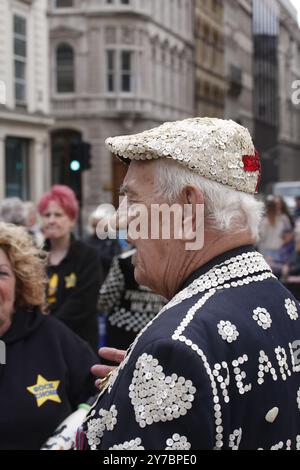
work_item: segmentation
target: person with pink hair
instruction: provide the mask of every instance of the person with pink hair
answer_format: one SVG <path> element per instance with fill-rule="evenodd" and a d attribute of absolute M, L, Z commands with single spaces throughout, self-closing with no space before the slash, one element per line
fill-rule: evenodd
<path fill-rule="evenodd" d="M 97 311 L 97 299 L 100 286 L 103 279 L 102 268 L 95 250 L 81 241 L 75 239 L 72 231 L 76 223 L 79 207 L 75 194 L 71 188 L 61 185 L 54 185 L 50 191 L 44 194 L 39 202 L 38 207 L 42 219 L 44 236 L 46 240 L 45 249 L 49 252 L 48 265 L 48 275 L 47 298 L 49 311 L 90 344 L 96 351 L 98 344 Z"/>

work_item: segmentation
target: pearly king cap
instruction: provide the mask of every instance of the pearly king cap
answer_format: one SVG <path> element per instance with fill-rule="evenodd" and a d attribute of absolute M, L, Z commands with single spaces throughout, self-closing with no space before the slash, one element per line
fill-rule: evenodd
<path fill-rule="evenodd" d="M 244 127 L 231 120 L 225 120 L 214 118 L 192 118 L 181 121 L 173 122 L 167 122 L 160 126 L 135 135 L 130 135 L 108 138 L 105 143 L 109 150 L 128 164 L 133 160 L 149 160 L 163 158 L 168 158 L 174 160 L 198 174 L 206 178 L 229 186 L 241 191 L 252 194 L 257 192 L 261 176 L 261 169 L 259 155 L 254 146 L 249 131 Z"/>

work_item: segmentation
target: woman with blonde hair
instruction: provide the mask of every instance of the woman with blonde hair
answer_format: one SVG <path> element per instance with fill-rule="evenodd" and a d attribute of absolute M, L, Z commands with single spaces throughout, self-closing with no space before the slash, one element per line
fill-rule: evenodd
<path fill-rule="evenodd" d="M 97 359 L 88 345 L 61 323 L 45 314 L 45 287 L 46 283 L 45 264 L 45 257 L 34 244 L 32 238 L 23 228 L 0 222 L 0 339 L 5 348 L 6 364 L 0 365 L 0 399 L 1 403 L 0 426 L 0 449 L 39 449 L 60 423 L 81 403 L 87 400 L 95 391 L 90 369 Z"/>

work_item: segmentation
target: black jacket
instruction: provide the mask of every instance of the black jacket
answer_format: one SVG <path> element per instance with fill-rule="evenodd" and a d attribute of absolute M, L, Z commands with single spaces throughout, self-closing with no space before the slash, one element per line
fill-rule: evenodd
<path fill-rule="evenodd" d="M 108 274 L 113 258 L 120 253 L 120 248 L 119 244 L 117 240 L 106 239 L 102 240 L 98 238 L 96 234 L 90 235 L 85 239 L 85 242 L 96 250 L 100 259 L 100 264 L 102 265 L 104 277 L 105 279 Z"/>
<path fill-rule="evenodd" d="M 107 346 L 122 349 L 127 349 L 134 340 L 136 336 L 146 325 L 150 321 L 156 316 L 166 302 L 162 297 L 154 293 L 149 289 L 140 285 L 135 281 L 134 274 L 134 268 L 132 264 L 132 256 L 136 250 L 132 250 L 114 258 L 110 271 L 100 290 L 98 307 L 107 313 L 107 326 L 106 330 L 107 338 Z"/>
<path fill-rule="evenodd" d="M 299 276 L 300 274 L 300 253 L 296 251 L 290 259 L 288 265 L 289 263 L 289 274 L 293 276 Z"/>
<path fill-rule="evenodd" d="M 90 372 L 90 367 L 97 362 L 97 357 L 86 343 L 61 323 L 53 318 L 43 315 L 37 310 L 33 312 L 20 311 L 15 314 L 11 327 L 1 339 L 6 344 L 6 365 L 0 365 L 0 449 L 39 449 L 60 423 L 82 403 L 95 393 L 94 380 Z"/>
<path fill-rule="evenodd" d="M 66 256 L 58 266 L 48 266 L 47 272 L 49 281 L 47 295 L 50 313 L 63 322 L 70 328 L 91 345 L 95 351 L 98 346 L 97 305 L 97 299 L 100 286 L 103 280 L 103 271 L 96 251 L 82 242 L 77 240 L 72 237 L 69 251 Z M 46 249 L 50 250 L 50 244 L 46 241 Z"/>
<path fill-rule="evenodd" d="M 131 450 L 169 450 L 236 449 L 300 449 L 300 396 L 299 363 L 300 305 L 275 277 L 261 255 L 255 252 L 252 247 L 241 247 L 221 255 L 200 268 L 186 280 L 180 291 L 136 339 L 122 364 L 111 376 L 83 426 L 83 432 L 79 437 L 80 448 Z"/>

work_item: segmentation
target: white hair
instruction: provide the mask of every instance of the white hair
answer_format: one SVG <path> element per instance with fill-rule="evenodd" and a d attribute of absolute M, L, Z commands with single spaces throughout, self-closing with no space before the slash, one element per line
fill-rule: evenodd
<path fill-rule="evenodd" d="M 114 215 L 116 211 L 115 210 L 114 206 L 111 204 L 103 203 L 105 204 L 101 204 L 89 215 L 88 222 L 88 227 L 87 229 L 90 234 L 93 234 L 95 229 L 94 224 L 98 224 L 100 220 L 107 219 L 107 220 Z"/>
<path fill-rule="evenodd" d="M 242 192 L 205 178 L 184 167 L 180 164 L 169 159 L 161 159 L 157 161 L 156 169 L 155 188 L 156 194 L 164 196 L 168 203 L 174 203 L 184 188 L 189 185 L 195 186 L 203 193 L 204 199 L 204 207 L 205 219 L 212 229 L 222 232 L 231 233 L 249 232 L 255 242 L 259 240 L 259 227 L 264 211 L 264 204 L 258 200 L 253 195 Z"/>
<path fill-rule="evenodd" d="M 4 222 L 9 223 L 20 226 L 26 226 L 26 212 L 23 201 L 17 197 L 12 197 L 4 199 L 0 203 L 0 220 Z"/>

